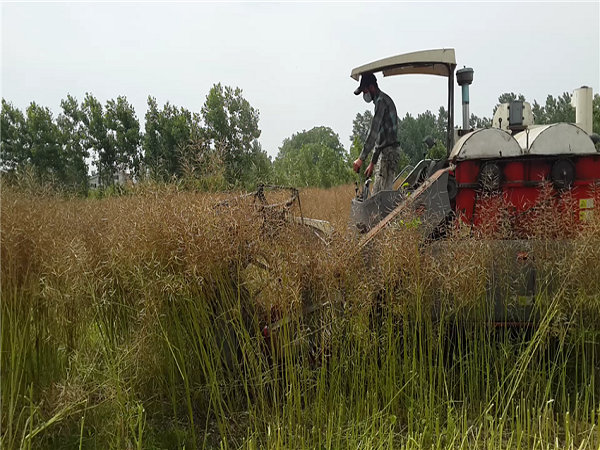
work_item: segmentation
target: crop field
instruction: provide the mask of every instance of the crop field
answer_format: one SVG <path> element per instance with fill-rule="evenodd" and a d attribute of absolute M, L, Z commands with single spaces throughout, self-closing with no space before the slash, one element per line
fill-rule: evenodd
<path fill-rule="evenodd" d="M 541 208 L 529 219 L 528 252 L 518 262 L 535 268 L 535 293 L 522 294 L 504 269 L 515 263 L 497 240 L 511 237 L 510 220 L 499 203 L 489 214 L 491 226 L 476 235 L 457 225 L 445 242 L 424 245 L 418 228 L 400 221 L 362 250 L 347 226 L 354 186 L 302 190 L 292 215 L 330 221 L 335 231 L 324 240 L 276 209 L 255 208 L 250 197 L 234 200 L 235 194 L 194 193 L 171 186 L 142 185 L 125 195 L 98 199 L 67 198 L 48 192 L 30 193 L 3 186 L 1 197 L 1 445 L 3 449 L 367 449 L 598 449 L 600 445 L 600 220 L 593 218 L 576 227 L 571 215 L 554 208 Z M 498 291 L 508 307 L 526 307 L 529 315 L 505 326 L 496 323 L 489 293 Z M 274 193 L 269 202 L 284 201 L 289 192 Z"/>

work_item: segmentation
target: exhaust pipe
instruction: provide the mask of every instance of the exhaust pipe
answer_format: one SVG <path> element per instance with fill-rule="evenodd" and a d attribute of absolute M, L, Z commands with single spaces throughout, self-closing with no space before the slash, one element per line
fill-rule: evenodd
<path fill-rule="evenodd" d="M 461 86 L 462 90 L 462 102 L 463 124 L 463 130 L 470 130 L 469 119 L 470 119 L 469 102 L 469 86 L 473 80 L 473 76 L 474 72 L 472 68 L 468 68 L 464 67 L 456 72 L 457 83 Z"/>
<path fill-rule="evenodd" d="M 576 119 L 576 124 L 582 128 L 589 136 L 593 131 L 593 90 L 591 87 L 583 86 L 581 88 L 574 90 L 571 102 L 571 106 L 575 107 Z"/>

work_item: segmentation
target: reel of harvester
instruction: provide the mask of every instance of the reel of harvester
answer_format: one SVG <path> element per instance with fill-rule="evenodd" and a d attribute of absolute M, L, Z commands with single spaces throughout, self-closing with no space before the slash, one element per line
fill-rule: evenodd
<path fill-rule="evenodd" d="M 310 256 L 307 252 L 329 245 L 333 229 L 328 222 L 304 217 L 299 190 L 293 187 L 260 184 L 255 191 L 225 199 L 214 204 L 213 209 L 218 214 L 231 215 L 231 220 L 224 221 L 235 233 L 241 219 L 256 226 L 250 226 L 251 234 L 246 233 L 240 245 L 239 254 L 231 264 L 229 271 L 233 291 L 241 299 L 236 307 L 243 308 L 241 314 L 248 330 L 260 331 L 265 344 L 262 349 L 270 356 L 279 343 L 281 330 L 292 330 L 297 335 L 293 342 L 305 350 L 309 349 L 313 358 L 318 360 L 316 343 L 328 330 L 320 316 L 321 304 L 316 308 L 312 303 L 312 287 L 301 283 L 297 295 L 298 304 L 287 305 L 285 282 L 280 275 L 299 269 L 288 258 L 287 252 L 306 257 L 306 263 L 310 264 Z M 231 325 L 231 321 L 220 318 L 219 325 L 223 331 L 219 346 L 226 364 L 231 369 L 241 360 L 238 329 Z M 292 317 L 300 318 L 303 328 L 298 329 L 290 322 Z M 260 329 L 253 328 L 260 323 Z"/>
<path fill-rule="evenodd" d="M 259 184 L 256 191 L 248 193 L 218 202 L 214 208 L 219 210 L 250 205 L 259 215 L 262 222 L 261 228 L 268 237 L 273 237 L 275 233 L 283 227 L 291 224 L 301 226 L 307 233 L 310 239 L 315 237 L 327 245 L 333 229 L 328 222 L 304 217 L 302 210 L 299 190 L 293 187 L 274 185 Z M 289 191 L 289 197 L 282 197 L 280 192 Z M 297 205 L 299 215 L 294 214 L 294 205 Z"/>

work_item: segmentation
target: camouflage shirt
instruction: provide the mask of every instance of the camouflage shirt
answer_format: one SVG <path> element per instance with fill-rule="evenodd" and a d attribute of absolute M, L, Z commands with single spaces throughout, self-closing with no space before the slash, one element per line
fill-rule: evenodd
<path fill-rule="evenodd" d="M 383 148 L 398 145 L 397 134 L 397 114 L 395 105 L 391 98 L 381 90 L 374 101 L 375 105 L 375 110 L 368 136 L 365 142 L 364 147 L 359 157 L 364 162 L 375 145 L 372 161 L 375 165 L 378 160 L 380 153 Z"/>

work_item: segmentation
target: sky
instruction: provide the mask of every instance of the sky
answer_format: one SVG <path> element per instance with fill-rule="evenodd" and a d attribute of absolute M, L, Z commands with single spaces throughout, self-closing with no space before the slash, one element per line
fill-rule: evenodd
<path fill-rule="evenodd" d="M 522 93 L 528 101 L 544 103 L 548 93 L 556 96 L 587 84 L 600 93 L 600 2 L 584 3 L 424 3 L 62 3 L 2 3 L 2 97 L 24 110 L 33 100 L 59 114 L 61 100 L 69 93 L 81 101 L 89 91 L 103 103 L 122 94 L 132 103 L 143 125 L 149 94 L 162 106 L 166 101 L 199 112 L 211 87 L 216 83 L 241 88 L 246 99 L 260 112 L 261 145 L 274 159 L 283 140 L 295 133 L 317 126 L 330 126 L 340 137 L 342 144 L 349 150 L 352 122 L 358 113 L 374 107 L 352 93 L 358 83 L 349 77 L 353 68 L 386 57 L 414 51 L 438 48 L 455 48 L 458 67 L 473 67 L 474 79 L 470 92 L 472 114 L 490 117 L 499 95 L 504 92 Z M 379 79 L 379 87 L 394 99 L 399 116 L 434 111 L 446 103 L 447 80 L 443 77 L 407 75 Z M 455 99 L 455 123 L 461 123 L 460 94 Z"/>

